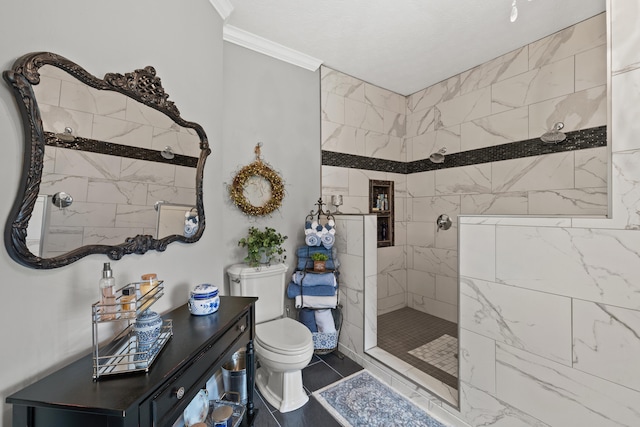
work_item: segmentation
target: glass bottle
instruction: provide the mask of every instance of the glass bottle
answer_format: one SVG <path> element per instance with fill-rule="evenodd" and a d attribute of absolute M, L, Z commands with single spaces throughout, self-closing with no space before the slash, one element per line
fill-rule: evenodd
<path fill-rule="evenodd" d="M 112 320 L 116 318 L 116 314 L 117 308 L 116 309 L 115 283 L 115 279 L 109 263 L 104 263 L 102 273 L 102 277 L 99 282 L 99 288 L 100 286 L 102 311 L 101 318 L 103 320 Z"/>
<path fill-rule="evenodd" d="M 123 289 L 121 298 L 122 316 L 124 317 L 131 318 L 135 317 L 136 303 L 136 292 L 135 287 L 131 286 Z"/>

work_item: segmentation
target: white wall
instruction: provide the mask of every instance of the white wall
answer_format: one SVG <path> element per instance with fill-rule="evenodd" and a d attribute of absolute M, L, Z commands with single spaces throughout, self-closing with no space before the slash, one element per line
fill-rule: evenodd
<path fill-rule="evenodd" d="M 226 187 L 240 169 L 255 160 L 254 148 L 258 142 L 262 142 L 261 152 L 263 160 L 282 176 L 286 190 L 282 207 L 271 214 L 263 217 L 250 217 L 234 207 L 225 210 L 225 227 L 214 231 L 220 245 L 228 248 L 223 257 L 225 267 L 242 261 L 247 251 L 237 247 L 238 240 L 246 234 L 249 225 L 262 229 L 266 226 L 272 227 L 288 237 L 285 246 L 290 272 L 296 263 L 295 248 L 304 244 L 304 220 L 320 196 L 320 149 L 319 145 L 320 121 L 319 72 L 311 72 L 230 43 L 224 43 L 224 125 L 223 136 L 225 153 L 220 180 L 212 184 L 225 187 L 224 207 L 232 206 L 226 194 Z"/>
<path fill-rule="evenodd" d="M 225 281 L 224 267 L 243 259 L 236 245 L 251 222 L 229 203 L 224 182 L 230 182 L 237 168 L 252 162 L 255 142 L 263 140 L 265 158 L 283 175 L 287 192 L 282 209 L 256 224 L 274 226 L 290 236 L 289 248 L 294 248 L 297 229 L 302 230 L 304 218 L 319 195 L 319 80 L 317 74 L 290 66 L 258 54 L 241 52 L 234 46 L 222 46 L 222 20 L 207 0 L 194 0 L 187 4 L 167 0 L 111 1 L 108 6 L 76 0 L 52 2 L 27 0 L 5 3 L 0 17 L 0 69 L 9 69 L 16 58 L 28 52 L 52 51 L 78 63 L 91 73 L 100 77 L 109 72 L 125 73 L 148 65 L 154 66 L 170 99 L 176 103 L 185 119 L 202 124 L 212 149 L 204 171 L 204 202 L 207 218 L 207 228 L 200 242 L 190 245 L 172 243 L 164 253 L 128 256 L 111 264 L 119 284 L 137 280 L 142 273 L 155 272 L 165 281 L 166 296 L 154 306 L 160 313 L 185 303 L 190 288 L 204 282 L 223 285 Z M 9 426 L 11 406 L 4 403 L 6 396 L 89 352 L 91 344 L 90 305 L 98 299 L 98 281 L 105 256 L 90 256 L 64 268 L 42 271 L 25 268 L 12 261 L 4 249 L 0 249 L 0 319 L 4 325 L 0 328 L 0 399 L 3 403 L 0 425 Z M 22 127 L 17 107 L 9 87 L 2 82 L 0 89 L 0 127 L 3 131 L 3 154 L 0 158 L 0 200 L 0 221 L 3 227 L 15 195 L 21 171 L 23 147 Z"/>
<path fill-rule="evenodd" d="M 52 51 L 78 63 L 91 73 L 100 77 L 109 72 L 125 73 L 148 65 L 154 65 L 169 96 L 179 107 L 184 118 L 200 123 L 207 133 L 214 152 L 207 161 L 205 173 L 208 182 L 219 182 L 221 165 L 222 59 L 222 21 L 207 0 L 191 1 L 189 7 L 169 0 L 115 1 L 104 7 L 78 0 L 65 0 L 54 2 L 27 0 L 5 3 L 0 18 L 0 69 L 9 69 L 16 58 L 28 52 Z M 0 316 L 3 326 L 0 330 L 0 398 L 2 402 L 2 425 L 9 426 L 11 406 L 4 403 L 6 396 L 89 351 L 91 344 L 90 304 L 97 300 L 97 289 L 102 263 L 109 260 L 104 256 L 90 256 L 64 268 L 42 271 L 25 268 L 14 262 L 3 247 L 0 251 L 0 270 L 3 276 L 0 291 Z M 131 255 L 111 264 L 119 284 L 137 280 L 142 273 L 155 272 L 167 283 L 167 294 L 155 307 L 161 312 L 184 303 L 189 287 L 204 281 L 217 283 L 222 281 L 222 248 L 213 232 L 207 229 L 201 241 L 193 245 L 172 244 L 164 253 L 153 253 L 143 256 Z M 10 87 L 3 82 L 0 89 L 0 127 L 3 131 L 3 154 L 0 160 L 0 199 L 5 200 L 0 206 L 0 221 L 3 227 L 16 194 L 21 168 L 23 145 L 22 125 Z M 220 185 L 204 185 L 204 206 L 213 205 L 222 198 Z M 221 215 L 212 209 L 209 224 L 221 220 Z"/>

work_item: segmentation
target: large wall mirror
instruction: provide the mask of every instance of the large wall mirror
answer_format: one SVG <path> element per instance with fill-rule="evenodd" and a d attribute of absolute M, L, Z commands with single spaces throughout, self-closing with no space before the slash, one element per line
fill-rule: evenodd
<path fill-rule="evenodd" d="M 109 73 L 102 79 L 96 78 L 74 62 L 54 53 L 38 52 L 19 57 L 12 69 L 4 72 L 3 77 L 12 88 L 23 120 L 24 140 L 24 165 L 18 192 L 5 229 L 5 244 L 11 257 L 25 266 L 44 269 L 64 266 L 90 254 L 105 254 L 114 261 L 128 254 L 143 254 L 150 250 L 164 251 L 171 242 L 191 243 L 200 239 L 205 227 L 202 191 L 204 163 L 211 150 L 202 126 L 183 119 L 174 103 L 169 100 L 153 67 L 146 67 L 126 74 Z"/>

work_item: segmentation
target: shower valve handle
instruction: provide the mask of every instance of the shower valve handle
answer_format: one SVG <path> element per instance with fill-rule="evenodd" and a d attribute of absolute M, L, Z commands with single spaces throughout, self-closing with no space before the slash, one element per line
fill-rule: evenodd
<path fill-rule="evenodd" d="M 447 230 L 451 227 L 452 223 L 452 222 L 449 216 L 445 214 L 442 214 L 437 218 L 436 223 L 437 227 L 437 231 L 442 230 Z"/>

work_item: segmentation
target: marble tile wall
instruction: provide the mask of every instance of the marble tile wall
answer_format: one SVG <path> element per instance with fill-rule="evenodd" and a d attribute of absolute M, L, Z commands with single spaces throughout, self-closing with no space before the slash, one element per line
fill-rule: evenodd
<path fill-rule="evenodd" d="M 623 230 L 577 228 L 496 222 L 488 224 L 479 218 L 467 217 L 460 224 L 460 261 L 461 393 L 470 398 L 461 400 L 461 412 L 468 421 L 493 420 L 488 425 L 501 425 L 496 418 L 507 414 L 513 425 L 535 425 L 566 426 L 571 425 L 634 426 L 639 424 L 640 378 L 637 374 L 637 355 L 640 350 L 640 288 L 636 279 L 640 273 L 640 248 L 636 234 Z M 522 418 L 539 420 L 523 422 Z"/>
<path fill-rule="evenodd" d="M 616 0 L 607 3 L 611 26 L 612 142 L 612 217 L 608 219 L 562 218 L 541 218 L 460 217 L 461 402 L 460 413 L 471 425 L 502 426 L 640 426 L 640 386 L 637 356 L 640 351 L 640 286 L 637 279 L 640 273 L 637 203 L 638 199 L 637 162 L 640 157 L 639 129 L 631 119 L 637 112 L 640 93 L 640 56 L 635 46 L 640 42 L 640 32 L 636 24 L 640 16 L 640 9 L 636 0 Z"/>
<path fill-rule="evenodd" d="M 63 191 L 73 196 L 74 203 L 66 208 L 50 207 L 48 220 L 49 227 L 44 238 L 43 257 L 53 257 L 87 244 L 118 244 L 124 242 L 125 238 L 141 234 L 156 235 L 157 213 L 154 208 L 155 202 L 162 200 L 170 203 L 190 205 L 195 204 L 195 168 L 57 147 L 46 146 L 40 193 L 50 195 Z M 200 153 L 198 136 L 192 130 L 179 127 L 165 115 L 114 92 L 98 91 L 80 83 L 68 74 L 52 66 L 41 67 L 42 84 L 33 87 L 42 113 L 44 131 L 62 133 L 65 127 L 72 127 L 74 135 L 134 147 L 161 150 L 169 144 L 176 154 L 198 157 Z"/>
<path fill-rule="evenodd" d="M 405 97 L 354 78 L 322 66 L 321 71 L 322 150 L 401 162 L 406 162 L 404 144 L 406 112 Z M 341 212 L 356 213 L 369 213 L 369 180 L 392 180 L 395 184 L 395 246 L 378 249 L 378 304 L 381 310 L 391 310 L 395 307 L 406 307 L 405 216 L 406 194 L 406 174 L 339 167 L 322 166 L 322 195 L 328 203 L 334 193 L 343 195 L 343 204 L 340 208 Z"/>
<path fill-rule="evenodd" d="M 399 96 L 328 68 L 322 68 L 322 150 L 408 162 L 420 161 L 444 146 L 450 154 L 537 138 L 559 121 L 563 121 L 567 132 L 606 125 L 606 15 L 601 14 L 406 97 Z M 455 222 L 459 214 L 576 215 L 607 215 L 607 147 L 599 147 L 408 174 L 404 175 L 324 165 L 322 169 L 323 194 L 328 201 L 331 194 L 343 194 L 342 212 L 367 213 L 368 179 L 396 180 L 396 247 L 379 249 L 378 312 L 384 313 L 407 305 L 451 321 L 457 321 L 457 225 L 446 231 L 436 231 L 435 220 L 441 213 L 451 216 Z"/>
<path fill-rule="evenodd" d="M 377 263 L 376 246 L 376 215 L 339 215 L 335 217 L 336 223 L 336 240 L 335 245 L 340 263 L 340 294 L 339 299 L 343 312 L 343 322 L 339 338 L 341 345 L 363 354 L 363 349 L 372 347 L 376 345 L 377 318 L 375 314 L 376 298 Z M 370 332 L 364 334 L 365 329 Z"/>

